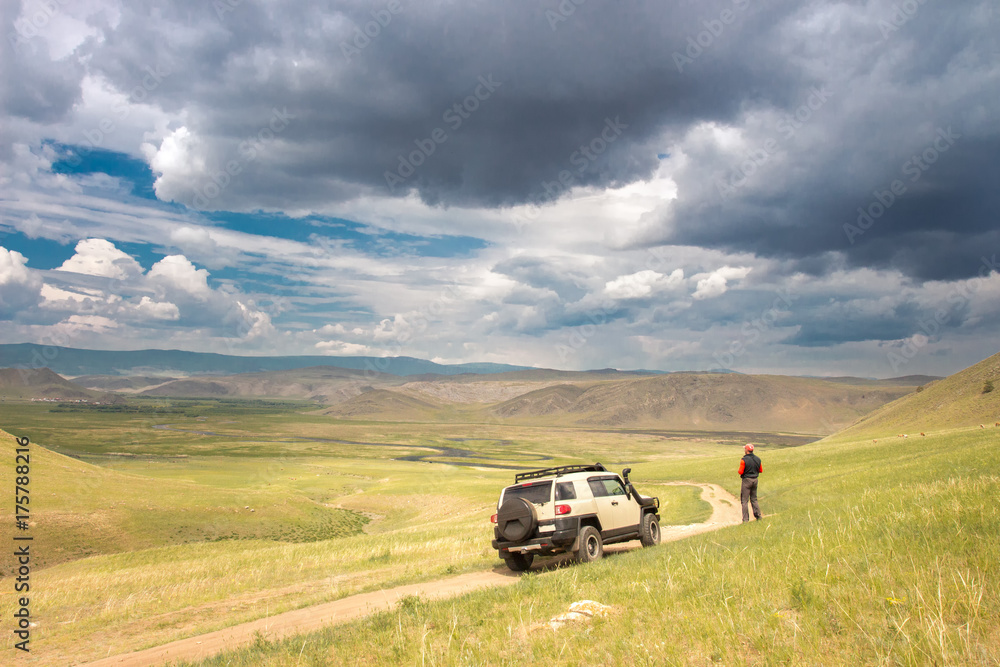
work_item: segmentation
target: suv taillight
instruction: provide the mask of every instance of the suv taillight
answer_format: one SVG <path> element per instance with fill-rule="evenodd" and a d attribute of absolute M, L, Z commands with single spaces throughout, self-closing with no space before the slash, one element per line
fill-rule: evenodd
<path fill-rule="evenodd" d="M 497 514 L 493 514 L 490 519 L 491 523 L 496 524 L 497 522 Z"/>
<path fill-rule="evenodd" d="M 563 515 L 571 513 L 572 508 L 569 505 L 561 504 L 555 506 L 555 513 L 558 517 L 558 515 Z"/>

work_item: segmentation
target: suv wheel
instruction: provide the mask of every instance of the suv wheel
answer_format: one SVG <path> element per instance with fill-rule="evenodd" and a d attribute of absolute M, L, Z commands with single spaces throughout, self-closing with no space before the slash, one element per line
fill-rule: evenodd
<path fill-rule="evenodd" d="M 603 556 L 603 542 L 600 534 L 593 526 L 585 526 L 581 531 L 579 537 L 579 548 L 576 554 L 577 561 L 583 563 L 598 560 Z"/>
<path fill-rule="evenodd" d="M 660 542 L 660 530 L 657 518 L 653 513 L 646 513 L 643 517 L 641 527 L 641 544 L 645 547 L 654 546 Z"/>
<path fill-rule="evenodd" d="M 510 570 L 517 572 L 525 571 L 529 569 L 534 559 L 534 554 L 529 554 L 511 553 L 503 559 Z"/>

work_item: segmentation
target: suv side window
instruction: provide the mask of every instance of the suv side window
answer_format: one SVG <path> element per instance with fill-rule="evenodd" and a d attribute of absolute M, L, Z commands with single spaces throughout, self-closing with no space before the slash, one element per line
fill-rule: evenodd
<path fill-rule="evenodd" d="M 622 496 L 627 495 L 621 481 L 617 478 L 597 478 L 588 480 L 589 485 L 595 498 L 599 497 L 614 496 Z"/>
<path fill-rule="evenodd" d="M 606 479 L 602 481 L 607 490 L 607 495 L 614 496 L 623 496 L 627 494 L 621 482 L 617 479 Z"/>
<path fill-rule="evenodd" d="M 573 482 L 560 482 L 556 484 L 555 495 L 555 500 L 569 500 L 576 499 L 577 497 Z"/>
<path fill-rule="evenodd" d="M 594 498 L 608 496 L 609 494 L 604 484 L 604 480 L 598 479 L 588 479 L 588 484 L 590 487 Z"/>

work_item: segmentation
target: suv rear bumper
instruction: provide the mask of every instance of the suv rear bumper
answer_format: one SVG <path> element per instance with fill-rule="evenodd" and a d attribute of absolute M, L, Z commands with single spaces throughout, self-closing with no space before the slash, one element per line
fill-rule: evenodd
<path fill-rule="evenodd" d="M 551 554 L 565 551 L 573 545 L 579 532 L 580 522 L 580 516 L 570 518 L 560 518 L 552 522 L 539 522 L 539 528 L 543 528 L 547 525 L 554 526 L 554 530 L 550 532 L 536 530 L 535 537 L 517 542 L 511 542 L 499 539 L 498 529 L 494 529 L 495 535 L 491 546 L 498 551 L 502 557 L 505 552 L 518 553 Z"/>

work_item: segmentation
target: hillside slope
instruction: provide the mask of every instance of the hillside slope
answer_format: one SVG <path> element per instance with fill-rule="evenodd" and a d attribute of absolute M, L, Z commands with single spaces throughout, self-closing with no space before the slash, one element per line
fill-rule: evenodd
<path fill-rule="evenodd" d="M 72 382 L 84 387 L 97 390 L 127 393 L 133 393 L 176 380 L 178 378 L 166 376 L 145 376 L 141 375 L 131 376 L 107 375 L 86 375 L 72 378 Z"/>
<path fill-rule="evenodd" d="M 544 417 L 564 424 L 619 427 L 649 427 L 684 430 L 739 430 L 781 432 L 832 433 L 870 411 L 913 390 L 909 387 L 856 386 L 814 379 L 780 376 L 725 374 L 677 374 L 632 380 L 605 382 L 582 386 L 560 385 L 529 393 L 495 406 L 490 410 L 495 417 L 516 420 Z"/>
<path fill-rule="evenodd" d="M 4 398 L 19 399 L 23 400 L 35 398 L 74 400 L 96 400 L 106 396 L 100 392 L 93 391 L 69 381 L 47 368 L 2 368 L 0 372 L 0 395 Z"/>
<path fill-rule="evenodd" d="M 300 495 L 281 491 L 246 489 L 222 489 L 189 482 L 158 479 L 111 470 L 60 454 L 32 441 L 28 446 L 31 476 L 30 534 L 33 538 L 33 566 L 44 567 L 93 555 L 125 552 L 177 544 L 235 539 L 268 539 L 299 543 L 359 533 L 367 519 L 347 510 L 328 508 Z M 11 545 L 16 523 L 12 520 L 0 522 L 0 539 Z M 13 458 L 14 436 L 0 429 L 0 444 Z M 2 567 L 10 567 L 13 561 L 7 558 Z"/>
<path fill-rule="evenodd" d="M 329 366 L 319 366 L 301 369 L 211 377 L 192 377 L 170 381 L 139 392 L 144 396 L 194 397 L 292 398 L 313 400 L 325 403 L 338 403 L 358 395 L 373 385 L 397 385 L 405 380 L 396 376 Z"/>
<path fill-rule="evenodd" d="M 926 386 L 922 391 L 915 392 L 883 406 L 836 435 L 837 439 L 854 439 L 977 426 L 981 424 L 991 427 L 1000 420 L 1000 354 L 996 354 L 964 370 Z M 984 393 L 984 387 L 989 380 L 997 387 L 993 391 Z"/>
<path fill-rule="evenodd" d="M 393 391 L 381 389 L 367 391 L 323 411 L 325 415 L 343 418 L 367 418 L 391 421 L 421 421 L 431 419 L 443 406 L 408 395 Z"/>

